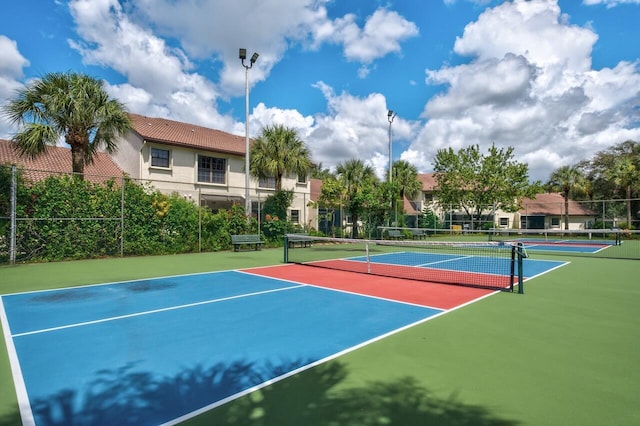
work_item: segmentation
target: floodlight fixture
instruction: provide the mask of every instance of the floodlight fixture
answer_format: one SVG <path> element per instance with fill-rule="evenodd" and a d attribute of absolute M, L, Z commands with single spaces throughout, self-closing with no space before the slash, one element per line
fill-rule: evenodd
<path fill-rule="evenodd" d="M 389 140 L 389 171 L 388 178 L 390 184 L 392 181 L 392 137 L 391 126 L 393 121 L 397 114 L 397 113 L 392 110 L 388 110 L 387 116 L 389 124 L 389 130 L 388 134 Z"/>
<path fill-rule="evenodd" d="M 260 55 L 256 52 L 251 56 L 249 65 L 244 64 L 247 57 L 246 49 L 240 47 L 239 52 L 239 57 L 245 70 L 245 213 L 248 219 L 251 217 L 251 205 L 249 185 L 250 185 L 250 154 L 249 131 L 249 85 L 248 81 L 249 71 Z"/>

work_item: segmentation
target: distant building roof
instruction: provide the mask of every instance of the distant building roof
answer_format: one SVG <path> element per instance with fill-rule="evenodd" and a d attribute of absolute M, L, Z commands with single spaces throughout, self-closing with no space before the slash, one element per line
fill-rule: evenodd
<path fill-rule="evenodd" d="M 36 180 L 42 179 L 52 174 L 72 173 L 72 163 L 71 152 L 69 148 L 57 146 L 51 146 L 47 147 L 44 153 L 34 158 L 27 156 L 21 156 L 15 147 L 15 143 L 11 141 L 0 139 L 0 164 L 9 164 L 19 166 L 23 168 L 28 172 L 27 177 Z M 112 159 L 109 155 L 103 152 L 98 152 L 94 158 L 93 163 L 85 165 L 84 175 L 86 179 L 93 181 L 102 181 L 106 178 L 121 177 L 123 172 Z"/>
<path fill-rule="evenodd" d="M 436 188 L 437 184 L 436 180 L 435 179 L 435 173 L 430 173 L 426 174 L 418 174 L 418 179 L 422 184 L 422 191 L 425 192 L 432 191 Z"/>
<path fill-rule="evenodd" d="M 518 211 L 522 215 L 565 215 L 565 200 L 561 193 L 543 193 L 537 195 L 535 199 L 524 198 L 522 202 L 522 208 Z M 569 200 L 568 207 L 568 212 L 570 216 L 593 216 L 597 214 L 596 212 L 573 200 Z"/>
<path fill-rule="evenodd" d="M 312 179 L 314 178 L 310 179 L 310 197 L 311 201 L 317 201 L 320 197 L 322 189 L 322 180 L 320 179 Z"/>
<path fill-rule="evenodd" d="M 136 114 L 129 114 L 132 122 L 132 128 L 137 133 L 145 140 L 167 144 L 186 147 L 218 152 L 222 152 L 244 156 L 245 152 L 245 138 L 225 132 L 201 126 L 165 119 L 148 117 Z"/>

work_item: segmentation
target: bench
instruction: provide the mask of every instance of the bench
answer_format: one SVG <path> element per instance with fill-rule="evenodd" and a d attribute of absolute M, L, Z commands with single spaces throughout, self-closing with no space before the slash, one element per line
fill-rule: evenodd
<path fill-rule="evenodd" d="M 410 230 L 412 234 L 413 239 L 424 239 L 427 235 L 425 230 L 424 229 L 416 228 L 411 228 Z"/>
<path fill-rule="evenodd" d="M 234 252 L 239 252 L 242 245 L 243 246 L 253 246 L 255 250 L 260 250 L 264 242 L 261 240 L 259 235 L 255 234 L 246 234 L 244 235 L 231 235 L 231 241 L 234 247 Z"/>
<path fill-rule="evenodd" d="M 387 233 L 389 239 L 404 239 L 404 236 L 401 231 L 397 230 L 388 230 Z"/>
<path fill-rule="evenodd" d="M 312 245 L 312 240 L 307 233 L 298 233 L 296 234 L 290 234 L 288 237 L 288 248 L 294 248 L 298 244 L 300 248 L 309 247 Z"/>

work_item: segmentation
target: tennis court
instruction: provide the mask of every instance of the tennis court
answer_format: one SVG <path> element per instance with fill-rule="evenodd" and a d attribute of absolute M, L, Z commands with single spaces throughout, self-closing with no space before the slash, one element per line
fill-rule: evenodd
<path fill-rule="evenodd" d="M 319 270 L 300 265 L 282 265 L 251 269 L 186 275 L 3 295 L 1 299 L 2 323 L 23 422 L 41 424 L 87 423 L 94 424 L 147 424 L 176 423 L 331 359 L 494 293 L 490 290 L 446 285 L 335 270 Z M 528 278 L 547 272 L 565 263 L 526 259 L 525 270 Z M 388 264 L 394 259 L 386 254 L 383 263 Z M 406 263 L 402 255 L 394 261 Z M 476 274 L 473 266 L 467 273 Z"/>

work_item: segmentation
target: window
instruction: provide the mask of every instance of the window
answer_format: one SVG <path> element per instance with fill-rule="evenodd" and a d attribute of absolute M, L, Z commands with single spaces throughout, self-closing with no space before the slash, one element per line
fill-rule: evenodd
<path fill-rule="evenodd" d="M 501 227 L 508 227 L 509 221 L 507 217 L 502 217 L 499 219 L 499 223 Z"/>
<path fill-rule="evenodd" d="M 203 156 L 198 156 L 198 176 L 197 178 L 198 182 L 221 184 L 226 184 L 226 160 L 227 159 Z"/>
<path fill-rule="evenodd" d="M 263 178 L 261 177 L 259 180 L 259 187 L 262 188 L 275 189 L 275 177 L 271 177 Z"/>
<path fill-rule="evenodd" d="M 551 217 L 551 226 L 554 227 L 559 227 L 560 225 L 560 218 L 558 217 Z"/>
<path fill-rule="evenodd" d="M 170 168 L 170 151 L 168 150 L 156 148 L 151 148 L 151 166 L 153 167 Z"/>
<path fill-rule="evenodd" d="M 300 222 L 300 211 L 298 210 L 293 210 L 293 208 L 290 212 L 290 220 L 292 223 L 299 224 Z"/>
<path fill-rule="evenodd" d="M 306 184 L 307 182 L 307 178 L 306 174 L 304 175 L 297 174 L 297 184 Z"/>

